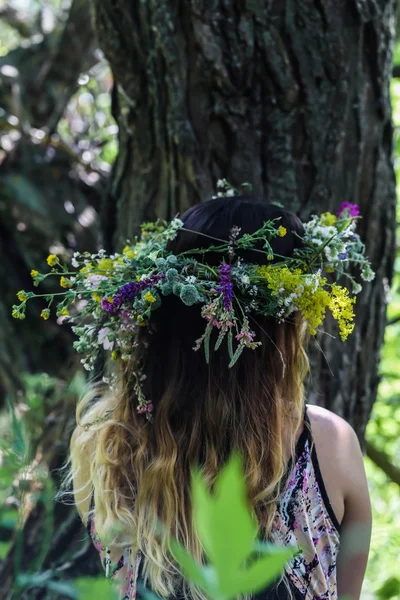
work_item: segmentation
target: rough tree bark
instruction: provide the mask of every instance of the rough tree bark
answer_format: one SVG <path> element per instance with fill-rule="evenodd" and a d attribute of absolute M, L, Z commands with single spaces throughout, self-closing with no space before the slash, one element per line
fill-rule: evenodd
<path fill-rule="evenodd" d="M 366 286 L 357 303 L 357 327 L 346 345 L 331 337 L 331 324 L 319 339 L 319 352 L 312 351 L 313 377 L 308 400 L 332 409 L 350 421 L 362 440 L 379 381 L 377 372 L 385 322 L 387 288 L 392 276 L 395 236 L 395 185 L 392 161 L 392 131 L 389 83 L 391 75 L 395 1 L 391 0 L 352 0 L 346 3 L 329 0 L 237 0 L 141 2 L 92 0 L 99 40 L 115 76 L 114 115 L 120 127 L 120 150 L 103 216 L 107 242 L 116 248 L 135 232 L 142 218 L 170 217 L 214 193 L 217 179 L 224 176 L 234 185 L 250 181 L 256 194 L 270 201 L 278 201 L 307 219 L 314 211 L 335 210 L 345 200 L 359 203 L 363 217 L 360 229 L 377 275 L 374 282 Z"/>

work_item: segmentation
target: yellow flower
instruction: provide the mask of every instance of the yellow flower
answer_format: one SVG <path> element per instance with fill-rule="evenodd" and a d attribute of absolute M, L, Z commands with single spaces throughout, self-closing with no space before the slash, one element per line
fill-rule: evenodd
<path fill-rule="evenodd" d="M 329 303 L 329 293 L 323 287 L 327 280 L 320 279 L 324 283 L 317 288 L 313 294 L 310 288 L 306 287 L 305 288 L 304 292 L 298 300 L 297 303 L 307 322 L 307 327 L 310 334 L 315 335 L 317 332 L 317 328 L 320 326 L 324 319 L 326 314 L 326 309 Z"/>
<path fill-rule="evenodd" d="M 89 263 L 80 269 L 80 273 L 87 274 L 92 274 L 93 263 Z"/>
<path fill-rule="evenodd" d="M 48 320 L 50 316 L 50 309 L 47 308 L 42 310 L 40 315 L 44 320 Z"/>
<path fill-rule="evenodd" d="M 17 309 L 13 309 L 12 314 L 12 316 L 13 318 L 22 320 L 25 319 L 25 314 L 21 312 Z"/>
<path fill-rule="evenodd" d="M 96 272 L 103 272 L 112 271 L 114 266 L 114 263 L 112 259 L 102 258 L 99 262 L 96 268 Z"/>
<path fill-rule="evenodd" d="M 113 360 L 117 360 L 119 357 L 119 352 L 114 350 L 111 353 L 111 357 Z"/>
<path fill-rule="evenodd" d="M 135 257 L 135 252 L 130 246 L 126 245 L 123 249 L 123 251 L 122 251 L 124 255 L 125 256 L 130 259 L 134 259 Z"/>
<path fill-rule="evenodd" d="M 329 212 L 326 212 L 321 214 L 321 224 L 327 226 L 332 226 L 336 224 L 337 218 L 335 215 Z"/>
<path fill-rule="evenodd" d="M 92 297 L 96 302 L 100 302 L 101 301 L 101 297 L 98 293 L 94 293 L 93 292 Z"/>
<path fill-rule="evenodd" d="M 354 328 L 354 320 L 355 316 L 353 308 L 353 305 L 356 301 L 356 297 L 350 298 L 348 289 L 337 285 L 333 284 L 331 288 L 329 307 L 333 316 L 338 321 L 340 337 L 344 342 L 347 338 L 349 334 L 351 334 Z"/>
<path fill-rule="evenodd" d="M 67 277 L 62 276 L 60 280 L 60 286 L 63 288 L 70 288 L 74 285 L 73 284 L 70 279 L 66 278 Z"/>
<path fill-rule="evenodd" d="M 59 316 L 69 316 L 69 312 L 67 308 L 63 307 L 65 308 L 62 308 L 59 312 Z"/>
<path fill-rule="evenodd" d="M 47 259 L 47 263 L 50 267 L 54 267 L 59 261 L 58 262 L 58 257 L 54 254 L 50 254 Z"/>
<path fill-rule="evenodd" d="M 150 303 L 152 303 L 156 302 L 156 298 L 152 295 L 150 291 L 149 291 L 145 294 L 144 299 L 144 300 Z"/>
<path fill-rule="evenodd" d="M 294 293 L 296 294 L 296 305 L 301 311 L 307 322 L 308 331 L 315 336 L 318 327 L 322 322 L 325 317 L 326 309 L 330 302 L 330 295 L 324 288 L 327 282 L 326 278 L 320 278 L 317 289 L 313 291 L 311 287 L 304 285 L 304 275 L 300 269 L 291 270 L 287 267 L 262 266 L 257 268 L 257 272 L 261 278 L 266 279 L 268 286 L 271 291 L 273 296 L 278 296 L 283 288 L 288 295 Z"/>
<path fill-rule="evenodd" d="M 18 299 L 22 302 L 28 299 L 28 296 L 26 292 L 22 290 L 18 291 L 16 295 L 17 295 Z"/>
<path fill-rule="evenodd" d="M 31 270 L 31 274 L 30 272 L 32 278 L 34 279 L 32 280 L 35 280 L 39 274 L 40 273 L 36 270 Z"/>
<path fill-rule="evenodd" d="M 285 227 L 281 226 L 279 226 L 277 232 L 279 237 L 284 237 L 287 233 L 287 229 Z"/>

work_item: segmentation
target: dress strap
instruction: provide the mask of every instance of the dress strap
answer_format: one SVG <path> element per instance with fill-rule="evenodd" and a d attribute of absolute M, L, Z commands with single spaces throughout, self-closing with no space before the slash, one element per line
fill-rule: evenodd
<path fill-rule="evenodd" d="M 295 460 L 297 461 L 304 449 L 305 444 L 307 440 L 310 442 L 312 441 L 311 424 L 307 412 L 307 408 L 305 404 L 304 409 L 304 415 L 303 419 L 304 425 L 303 430 L 296 444 L 295 453 Z"/>

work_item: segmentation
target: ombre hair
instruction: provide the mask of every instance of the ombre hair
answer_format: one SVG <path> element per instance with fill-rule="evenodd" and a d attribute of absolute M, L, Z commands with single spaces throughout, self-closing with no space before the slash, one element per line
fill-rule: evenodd
<path fill-rule="evenodd" d="M 177 297 L 168 296 L 154 313 L 152 330 L 142 329 L 130 360 L 119 367 L 117 391 L 104 391 L 100 385 L 93 385 L 77 406 L 77 421 L 84 426 L 115 406 L 108 420 L 86 429 L 78 424 L 72 439 L 70 479 L 86 463 L 90 476 L 86 489 L 94 496 L 96 530 L 103 541 L 114 538 L 114 543 L 123 538 L 132 548 L 132 553 L 142 552 L 144 583 L 163 598 L 183 592 L 195 598 L 205 598 L 199 588 L 185 582 L 169 550 L 169 537 L 176 537 L 199 562 L 204 560 L 203 550 L 192 526 L 190 490 L 190 468 L 199 467 L 212 488 L 219 471 L 234 450 L 242 454 L 248 489 L 248 498 L 258 520 L 261 538 L 268 540 L 288 465 L 294 455 L 296 436 L 304 415 L 303 383 L 308 367 L 304 346 L 306 332 L 299 312 L 282 322 L 275 319 L 249 315 L 251 328 L 262 345 L 255 350 L 245 350 L 236 364 L 230 370 L 228 353 L 224 345 L 216 352 L 211 351 L 209 365 L 205 360 L 203 352 L 194 352 L 193 346 L 204 330 L 204 321 L 197 306 L 186 307 Z M 183 215 L 184 226 L 193 233 L 181 230 L 169 248 L 176 253 L 209 246 L 214 242 L 208 236 L 227 240 L 233 226 L 240 226 L 242 234 L 255 232 L 267 220 L 280 218 L 279 224 L 287 228 L 287 236 L 271 241 L 274 253 L 290 257 L 301 242 L 303 228 L 300 220 L 294 215 L 278 207 L 248 196 L 219 198 L 194 206 Z M 154 404 L 154 418 L 151 424 L 138 412 L 133 373 L 139 358 L 143 364 L 145 396 Z M 239 252 L 244 261 L 263 265 L 265 254 L 248 250 Z M 223 257 L 216 254 L 206 254 L 206 262 L 218 264 Z"/>

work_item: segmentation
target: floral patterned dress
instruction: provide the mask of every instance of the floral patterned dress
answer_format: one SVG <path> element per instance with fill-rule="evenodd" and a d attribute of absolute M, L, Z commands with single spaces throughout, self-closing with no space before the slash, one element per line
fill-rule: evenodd
<path fill-rule="evenodd" d="M 286 485 L 278 505 L 271 533 L 271 541 L 282 546 L 293 546 L 299 548 L 299 553 L 286 567 L 287 578 L 295 600 L 337 600 L 336 565 L 340 542 L 340 527 L 330 503 L 322 477 L 312 436 L 309 420 L 306 413 L 305 418 L 306 424 L 297 444 L 295 461 L 290 467 Z M 113 551 L 102 544 L 96 532 L 94 515 L 90 513 L 88 524 L 88 531 L 96 548 L 100 553 L 106 576 L 118 582 L 120 600 L 134 600 L 137 596 L 137 584 L 140 580 L 141 552 L 134 554 L 127 548 L 121 553 L 121 549 Z M 255 600 L 282 600 L 289 597 L 286 586 L 282 582 L 254 595 Z"/>

